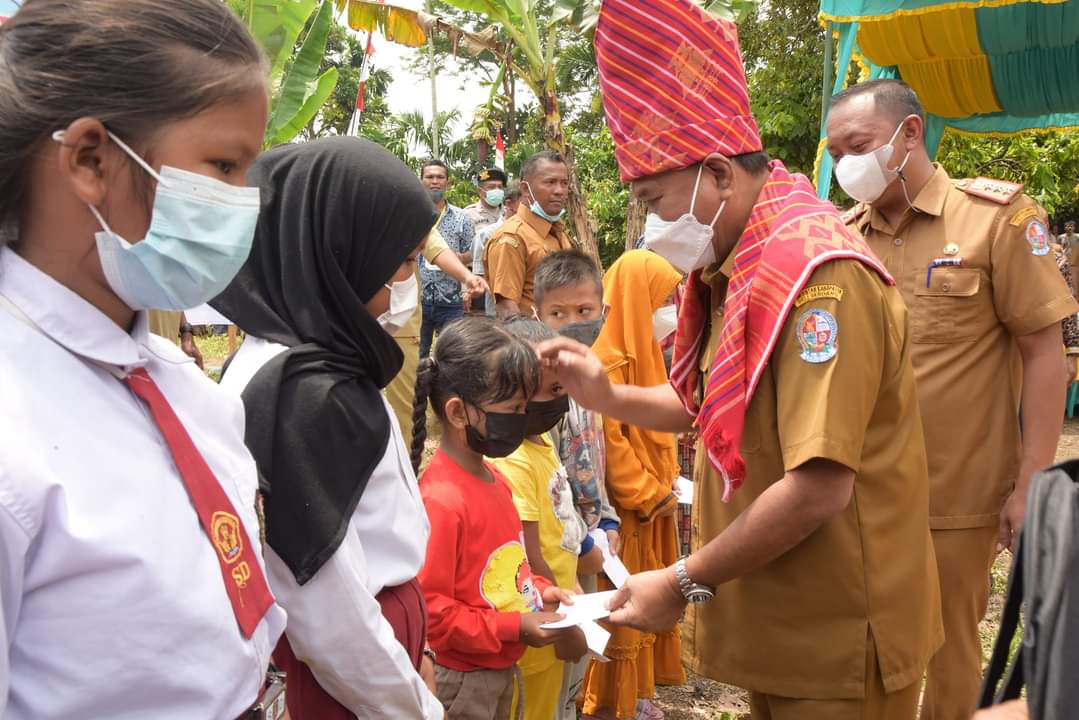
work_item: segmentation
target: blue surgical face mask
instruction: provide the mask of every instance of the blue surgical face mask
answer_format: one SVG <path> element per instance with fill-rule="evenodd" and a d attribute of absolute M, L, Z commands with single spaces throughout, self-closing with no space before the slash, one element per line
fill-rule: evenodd
<path fill-rule="evenodd" d="M 485 192 L 485 199 L 487 204 L 492 207 L 499 207 L 503 204 L 505 196 L 503 188 L 495 188 Z"/>
<path fill-rule="evenodd" d="M 157 173 L 126 144 L 110 132 L 109 137 L 157 181 L 150 223 L 144 239 L 133 244 L 113 232 L 97 208 L 89 206 L 104 231 L 95 234 L 99 257 L 108 285 L 124 303 L 133 309 L 185 310 L 199 306 L 220 294 L 237 274 L 250 253 L 259 210 L 259 188 L 237 187 L 203 175 L 165 166 Z M 63 130 L 52 134 L 55 141 L 63 141 Z"/>
<path fill-rule="evenodd" d="M 529 193 L 533 198 L 529 207 L 532 212 L 536 215 L 551 223 L 559 222 L 565 215 L 565 208 L 561 209 L 556 215 L 551 215 L 546 212 L 534 197 L 529 184 L 526 182 L 521 185 L 529 185 Z"/>

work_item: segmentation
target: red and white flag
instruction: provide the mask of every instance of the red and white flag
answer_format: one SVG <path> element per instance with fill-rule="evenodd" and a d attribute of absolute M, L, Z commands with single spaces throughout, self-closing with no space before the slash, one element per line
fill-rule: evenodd
<path fill-rule="evenodd" d="M 501 129 L 498 129 L 496 139 L 495 167 L 505 170 L 505 146 Z"/>
<path fill-rule="evenodd" d="M 359 136 L 360 121 L 365 104 L 365 92 L 366 82 L 370 76 L 370 67 L 371 57 L 375 52 L 372 39 L 372 33 L 369 31 L 363 62 L 362 64 L 355 107 L 346 133 L 351 136 Z"/>

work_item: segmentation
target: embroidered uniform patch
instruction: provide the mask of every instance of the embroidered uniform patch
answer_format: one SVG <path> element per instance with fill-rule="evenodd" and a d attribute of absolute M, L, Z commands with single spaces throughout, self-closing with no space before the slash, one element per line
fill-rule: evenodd
<path fill-rule="evenodd" d="M 805 311 L 797 320 L 797 337 L 802 350 L 799 356 L 805 361 L 811 363 L 823 363 L 835 357 L 837 353 L 837 345 L 838 325 L 833 315 L 825 310 L 815 308 Z"/>
<path fill-rule="evenodd" d="M 823 299 L 833 299 L 841 301 L 844 291 L 840 286 L 833 284 L 820 284 L 806 287 L 798 296 L 795 301 L 795 307 L 800 307 L 806 303 L 814 300 Z"/>
<path fill-rule="evenodd" d="M 1036 256 L 1043 256 L 1048 254 L 1050 249 L 1050 243 L 1048 237 L 1048 233 L 1044 225 L 1039 220 L 1034 220 L 1028 223 L 1025 232 L 1026 238 L 1032 249 L 1032 254 Z"/>
<path fill-rule="evenodd" d="M 1009 222 L 1009 224 L 1015 227 L 1019 227 L 1025 219 L 1026 220 L 1036 217 L 1038 214 L 1038 209 L 1032 205 L 1019 211 L 1013 216 Z"/>

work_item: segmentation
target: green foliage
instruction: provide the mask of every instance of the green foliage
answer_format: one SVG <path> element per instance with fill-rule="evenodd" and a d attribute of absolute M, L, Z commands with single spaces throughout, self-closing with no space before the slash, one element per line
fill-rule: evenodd
<path fill-rule="evenodd" d="M 334 24 L 332 0 L 326 0 L 319 5 L 318 0 L 227 0 L 229 6 L 242 18 L 270 60 L 269 84 L 271 92 L 270 115 L 263 143 L 265 147 L 292 141 L 312 122 L 332 94 L 338 78 L 337 68 L 321 69 L 331 28 Z M 309 29 L 302 43 L 296 46 L 305 27 Z"/>
<path fill-rule="evenodd" d="M 811 176 L 816 154 L 820 128 L 824 34 L 816 19 L 818 0 L 774 0 L 747 17 L 739 27 L 740 42 L 746 68 L 752 107 L 760 129 L 764 148 L 769 154 L 784 161 L 789 169 Z"/>
<path fill-rule="evenodd" d="M 298 51 L 286 66 L 279 91 L 272 100 L 270 116 L 264 142 L 267 147 L 291 141 L 313 120 L 332 93 L 337 82 L 338 72 L 336 68 L 330 68 L 320 73 L 320 67 L 325 55 L 331 26 L 333 22 L 333 2 L 326 1 L 321 4 Z"/>
<path fill-rule="evenodd" d="M 571 137 L 576 153 L 576 170 L 585 193 L 585 197 L 590 213 L 596 224 L 596 243 L 603 266 L 607 267 L 621 254 L 625 246 L 626 211 L 629 200 L 629 188 L 621 183 L 615 161 L 613 141 L 605 123 L 595 132 L 586 128 L 582 131 L 571 130 Z"/>
<path fill-rule="evenodd" d="M 300 35 L 318 4 L 318 0 L 239 0 L 242 16 L 247 18 L 252 33 L 263 48 L 270 62 L 270 84 L 273 89 L 278 87 L 284 67 L 292 56 Z"/>
<path fill-rule="evenodd" d="M 472 175 L 465 176 L 460 174 L 455 173 L 451 175 L 451 185 L 447 188 L 446 197 L 447 201 L 452 204 L 459 207 L 464 207 L 477 201 L 478 197 L 475 188 L 475 184 Z"/>
<path fill-rule="evenodd" d="M 1028 134 L 1003 138 L 981 138 L 946 132 L 936 158 L 953 178 L 985 176 L 1024 184 L 1026 193 L 1046 209 L 1052 218 L 1058 218 L 1062 226 L 1064 219 L 1074 219 L 1079 211 L 1079 188 L 1076 184 L 1079 179 L 1079 133 Z"/>

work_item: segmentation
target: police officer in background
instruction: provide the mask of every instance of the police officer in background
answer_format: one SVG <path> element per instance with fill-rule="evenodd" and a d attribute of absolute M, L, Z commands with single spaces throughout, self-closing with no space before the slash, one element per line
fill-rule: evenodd
<path fill-rule="evenodd" d="M 899 80 L 879 80 L 856 85 L 833 97 L 828 123 L 828 148 L 840 186 L 859 203 L 844 219 L 858 228 L 898 282 L 909 310 L 914 364 L 927 447 L 930 482 L 930 521 L 938 563 L 946 641 L 929 666 L 922 718 L 926 720 L 968 720 L 974 709 L 981 675 L 978 625 L 987 608 L 990 570 L 997 552 L 1011 548 L 1021 526 L 1030 476 L 1053 462 L 1063 415 L 1065 374 L 1062 349 L 1061 320 L 1078 309 L 1054 262 L 1044 211 L 1015 184 L 983 178 L 955 181 L 929 158 L 924 139 L 924 112 L 914 92 Z"/>
<path fill-rule="evenodd" d="M 472 223 L 477 235 L 487 228 L 496 226 L 503 221 L 502 207 L 504 202 L 507 179 L 505 172 L 498 168 L 488 168 L 480 171 L 476 177 L 476 190 L 478 197 L 477 201 L 463 208 Z"/>

